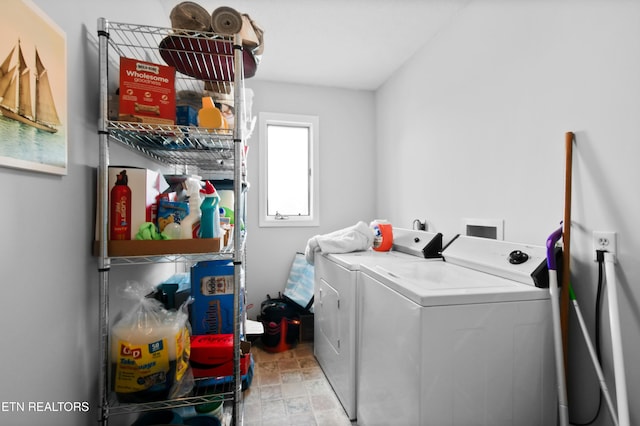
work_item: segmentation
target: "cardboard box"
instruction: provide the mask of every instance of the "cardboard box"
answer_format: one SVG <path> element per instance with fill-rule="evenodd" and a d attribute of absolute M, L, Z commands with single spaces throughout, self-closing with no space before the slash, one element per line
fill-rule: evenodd
<path fill-rule="evenodd" d="M 157 194 L 164 192 L 168 185 L 164 178 L 160 173 L 142 168 L 115 166 L 109 166 L 109 198 L 111 189 L 115 183 L 115 178 L 120 171 L 127 170 L 128 184 L 132 192 L 132 238 L 134 238 L 140 223 L 148 221 L 154 221 L 156 213 L 155 201 Z M 165 255 L 198 254 L 215 253 L 220 251 L 221 245 L 221 238 L 205 239 L 163 240 L 112 240 L 107 242 L 107 256 L 114 257 L 159 256 Z M 101 200 L 98 196 L 96 212 L 96 228 L 93 252 L 94 256 L 99 256 L 99 242 L 101 233 L 98 225 L 101 208 Z M 107 229 L 107 238 L 109 233 Z M 137 221 L 137 225 L 133 221 Z"/>
<path fill-rule="evenodd" d="M 220 252 L 220 238 L 206 239 L 157 240 L 116 240 L 108 241 L 107 248 L 107 255 L 112 257 L 160 256 L 165 255 L 196 254 Z M 94 255 L 99 256 L 99 241 L 94 241 Z"/>
<path fill-rule="evenodd" d="M 162 199 L 158 201 L 158 205 L 156 219 L 154 222 L 160 232 L 164 231 L 167 225 L 174 223 L 180 224 L 184 218 L 188 216 L 190 212 L 190 207 L 188 202 L 180 201 L 170 201 Z"/>
<path fill-rule="evenodd" d="M 157 208 L 156 200 L 159 194 L 169 187 L 161 173 L 142 168 L 116 166 L 109 166 L 108 173 L 108 202 L 111 206 L 111 192 L 116 182 L 118 174 L 125 169 L 128 180 L 127 186 L 131 189 L 131 239 L 134 239 L 141 225 L 145 222 L 156 222 Z"/>
<path fill-rule="evenodd" d="M 175 83 L 175 68 L 168 66 L 129 58 L 120 57 L 119 118 L 123 121 L 138 121 L 161 124 L 174 124 L 176 116 Z"/>
<path fill-rule="evenodd" d="M 191 269 L 191 295 L 194 300 L 191 306 L 192 335 L 233 333 L 234 267 L 232 260 L 199 261 Z"/>
<path fill-rule="evenodd" d="M 198 110 L 190 105 L 178 105 L 176 108 L 176 124 L 180 125 L 189 126 L 198 126 Z"/>
<path fill-rule="evenodd" d="M 195 378 L 218 377 L 233 375 L 233 334 L 219 334 L 215 335 L 205 335 L 191 336 L 190 364 Z M 250 362 L 250 343 L 241 340 L 240 345 L 241 349 L 240 368 L 241 375 L 246 375 Z"/>
<path fill-rule="evenodd" d="M 114 121 L 119 119 L 119 95 L 115 94 L 111 94 L 109 95 L 108 96 L 108 119 Z"/>

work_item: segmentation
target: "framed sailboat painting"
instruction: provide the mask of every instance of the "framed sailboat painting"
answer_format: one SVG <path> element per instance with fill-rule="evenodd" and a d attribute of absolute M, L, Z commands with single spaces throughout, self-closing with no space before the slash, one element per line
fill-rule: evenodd
<path fill-rule="evenodd" d="M 67 101 L 67 64 L 66 37 L 63 31 L 29 0 L 2 0 L 3 4 L 0 16 L 0 165 L 15 168 L 62 175 L 67 173 L 68 152 Z"/>

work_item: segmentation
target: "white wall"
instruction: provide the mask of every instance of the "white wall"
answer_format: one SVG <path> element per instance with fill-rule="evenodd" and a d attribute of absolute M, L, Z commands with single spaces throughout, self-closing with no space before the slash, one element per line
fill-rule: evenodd
<path fill-rule="evenodd" d="M 374 94 L 367 91 L 352 91 L 322 87 L 315 87 L 248 80 L 246 85 L 255 91 L 253 112 L 277 112 L 319 116 L 320 162 L 320 227 L 272 228 L 258 228 L 259 165 L 258 161 L 259 131 L 257 127 L 248 144 L 250 156 L 248 173 L 251 186 L 248 199 L 247 282 L 248 303 L 254 304 L 254 308 L 248 311 L 250 318 L 259 314 L 260 303 L 269 294 L 276 298 L 279 291 L 283 291 L 295 251 L 304 252 L 307 240 L 314 235 L 326 233 L 355 224 L 360 220 L 369 221 L 373 219 L 376 191 L 374 184 L 375 172 Z"/>
<path fill-rule="evenodd" d="M 2 273 L 3 304 L 0 310 L 0 335 L 3 341 L 0 368 L 0 402 L 67 402 L 90 402 L 89 413 L 41 412 L 10 412 L 0 406 L 0 425 L 72 425 L 83 426 L 94 424 L 98 416 L 96 405 L 98 364 L 98 284 L 97 263 L 90 253 L 94 230 L 94 211 L 96 180 L 93 172 L 98 163 L 98 139 L 97 135 L 98 93 L 96 20 L 102 15 L 114 20 L 130 22 L 144 18 L 150 22 L 165 22 L 164 18 L 153 14 L 159 10 L 154 0 L 132 2 L 121 0 L 104 1 L 50 0 L 35 0 L 36 4 L 66 33 L 68 65 L 67 69 L 69 168 L 66 177 L 0 168 L 3 191 L 0 218 L 3 228 L 0 244 L 0 262 Z M 154 280 L 159 271 L 141 268 L 129 275 L 119 271 L 112 272 L 115 282 L 121 282 L 126 278 Z M 132 152 L 115 147 L 112 151 L 114 162 L 124 163 L 131 160 Z"/>
<path fill-rule="evenodd" d="M 97 418 L 98 338 L 98 281 L 97 261 L 89 254 L 94 233 L 95 169 L 98 164 L 98 70 L 96 22 L 100 16 L 114 21 L 169 25 L 156 0 L 135 1 L 119 0 L 35 0 L 36 4 L 66 33 L 68 54 L 69 169 L 65 177 L 0 168 L 0 178 L 4 189 L 0 220 L 3 226 L 0 248 L 4 304 L 0 312 L 0 335 L 3 341 L 0 368 L 0 402 L 90 402 L 89 413 L 42 413 L 11 411 L 10 406 L 0 406 L 0 424 L 84 426 L 94 424 Z M 373 93 L 345 91 L 334 89 L 249 82 L 256 94 L 254 111 L 293 112 L 320 115 L 321 155 L 321 227 L 286 230 L 261 230 L 257 225 L 257 156 L 257 134 L 250 142 L 249 174 L 254 189 L 250 192 L 248 226 L 251 238 L 247 251 L 249 270 L 247 277 L 250 301 L 258 304 L 269 293 L 274 294 L 283 289 L 290 264 L 296 250 L 303 250 L 309 237 L 353 224 L 358 220 L 370 220 L 374 209 L 373 164 L 374 160 Z M 158 282 L 173 272 L 172 267 L 112 267 L 113 296 L 127 279 Z M 132 164 L 155 169 L 159 166 L 111 143 L 111 164 Z M 131 424 L 122 416 L 114 416 L 112 424 Z"/>
<path fill-rule="evenodd" d="M 618 262 L 615 268 L 619 289 L 623 344 L 630 401 L 637 401 L 640 393 L 640 374 L 636 366 L 640 360 L 640 291 L 638 286 L 640 237 L 633 221 L 640 216 L 640 200 L 637 195 L 640 122 L 640 57 L 640 3 L 632 1 L 576 1 L 552 2 L 472 1 L 446 27 L 377 92 L 378 192 L 389 196 L 377 200 L 377 214 L 407 227 L 415 217 L 427 217 L 432 228 L 450 237 L 462 231 L 462 218 L 505 219 L 505 239 L 544 245 L 548 235 L 560 225 L 564 211 L 565 132 L 575 132 L 571 236 L 572 282 L 593 337 L 597 266 L 592 259 L 591 232 L 601 230 L 618 232 Z M 571 311 L 569 361 L 569 403 L 572 422 L 587 422 L 596 411 L 598 387 L 577 323 Z M 614 388 L 607 303 L 605 298 L 603 333 L 604 367 L 610 389 Z M 632 424 L 640 423 L 640 407 L 631 403 Z M 597 425 L 611 424 L 605 406 Z"/>

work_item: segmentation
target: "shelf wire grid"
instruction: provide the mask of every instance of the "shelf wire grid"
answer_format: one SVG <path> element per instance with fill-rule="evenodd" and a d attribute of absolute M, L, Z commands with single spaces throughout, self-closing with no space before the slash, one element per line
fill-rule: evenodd
<path fill-rule="evenodd" d="M 192 61 L 187 67 L 201 71 L 207 71 L 211 80 L 205 80 L 176 72 L 175 86 L 177 96 L 200 97 L 209 90 L 229 94 L 233 93 L 233 70 L 227 65 L 233 62 L 233 37 L 212 33 L 192 33 L 168 28 L 113 22 L 109 22 L 108 35 L 110 69 L 119 70 L 119 58 L 125 57 L 158 64 L 166 64 L 159 47 L 163 41 L 170 37 L 179 36 L 180 40 L 186 40 L 183 47 L 179 46 L 164 50 L 178 57 L 180 61 Z M 233 129 L 207 129 L 194 126 L 173 125 L 109 120 L 107 126 L 110 136 L 127 147 L 140 152 L 158 161 L 170 165 L 195 166 L 202 175 L 211 171 L 232 173 L 234 165 Z M 189 49 L 202 42 L 203 38 L 216 41 L 215 45 L 207 51 L 196 53 Z M 117 82 L 111 81 L 111 86 L 117 86 Z"/>
<path fill-rule="evenodd" d="M 195 388 L 190 395 L 179 398 L 168 400 L 152 401 L 141 403 L 119 403 L 115 394 L 111 394 L 109 404 L 109 415 L 118 415 L 166 409 L 171 409 L 209 403 L 218 401 L 221 396 L 225 402 L 233 400 L 233 390 L 230 382 L 221 382 L 217 384 L 211 384 L 204 386 Z"/>
<path fill-rule="evenodd" d="M 246 174 L 243 161 L 242 171 L 234 166 L 238 161 L 237 157 L 244 157 L 232 129 L 205 129 L 192 126 L 167 125 L 111 120 L 107 119 L 103 128 L 110 138 L 161 162 L 174 166 L 196 166 L 202 175 L 229 171 L 239 183 Z M 223 36 L 212 33 L 188 33 L 167 28 L 109 22 L 100 35 L 106 37 L 108 57 L 102 68 L 119 71 L 119 58 L 126 57 L 160 64 L 164 62 L 159 49 L 160 43 L 166 38 L 179 33 L 181 38 L 198 42 L 203 38 L 212 38 L 223 41 L 222 46 L 233 47 L 233 36 Z M 164 401 L 159 401 L 137 404 L 119 403 L 112 392 L 106 391 L 101 393 L 101 421 L 106 424 L 110 415 L 179 407 L 209 402 L 222 395 L 226 401 L 234 401 L 234 419 L 241 418 L 239 385 L 240 381 L 237 375 L 231 383 L 205 388 L 203 395 L 201 386 L 187 397 Z M 234 90 L 233 77 L 220 74 L 211 79 L 196 78 L 176 72 L 176 93 L 203 96 L 208 91 L 232 94 Z M 185 254 L 177 255 L 110 258 L 106 265 L 168 262 L 208 260 L 212 258 L 237 258 L 239 249 L 244 250 L 244 238 L 234 243 L 239 248 L 227 247 L 219 254 Z M 101 323 L 108 323 L 108 295 L 104 295 L 108 286 L 108 273 L 106 268 L 101 275 L 102 290 L 101 299 Z M 205 53 L 197 63 L 215 62 L 214 56 L 224 56 L 234 60 L 234 48 Z M 107 329 L 102 329 L 103 337 L 101 344 L 108 351 Z M 239 373 L 239 360 L 234 359 L 234 376 Z M 243 119 L 247 113 L 236 107 L 236 119 L 240 113 Z M 113 89 L 117 83 L 109 79 L 105 83 Z M 234 346 L 239 348 L 238 335 L 234 335 Z M 103 157 L 106 144 L 102 142 L 101 154 Z M 222 68 L 228 72 L 234 68 L 228 66 Z M 109 94 L 114 94 L 116 90 L 109 90 Z M 101 363 L 107 362 L 108 354 Z M 235 90 L 245 90 L 241 86 Z M 103 365 L 105 372 L 109 368 Z"/>

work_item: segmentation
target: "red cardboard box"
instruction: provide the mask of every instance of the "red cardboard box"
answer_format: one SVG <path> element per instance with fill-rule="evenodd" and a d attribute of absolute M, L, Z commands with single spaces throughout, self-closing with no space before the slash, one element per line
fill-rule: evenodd
<path fill-rule="evenodd" d="M 191 341 L 190 364 L 195 378 L 216 377 L 229 376 L 233 375 L 233 334 L 209 334 L 207 335 L 191 335 Z M 250 343 L 242 341 L 241 344 L 241 353 L 240 372 L 242 376 L 247 374 L 250 361 Z"/>
<path fill-rule="evenodd" d="M 174 124 L 176 117 L 175 84 L 175 68 L 168 66 L 128 58 L 120 57 L 119 119 L 123 121 L 139 121 L 147 123 L 166 124 Z"/>

